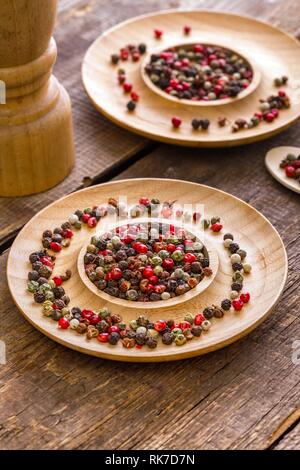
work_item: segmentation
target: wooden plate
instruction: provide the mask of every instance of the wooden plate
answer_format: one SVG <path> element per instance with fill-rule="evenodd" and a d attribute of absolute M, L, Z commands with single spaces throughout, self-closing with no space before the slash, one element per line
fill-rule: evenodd
<path fill-rule="evenodd" d="M 297 120 L 300 114 L 299 97 L 300 61 L 300 44 L 293 37 L 270 25 L 252 18 L 222 12 L 202 11 L 166 11 L 135 18 L 122 23 L 111 29 L 97 39 L 88 50 L 83 62 L 82 72 L 83 82 L 89 97 L 96 108 L 115 123 L 132 131 L 152 139 L 179 145 L 210 147 L 230 146 L 249 143 L 269 137 L 287 128 Z M 200 42 L 220 45 L 234 50 L 233 44 L 239 53 L 249 61 L 257 74 L 249 95 L 223 105 L 215 106 L 198 107 L 166 98 L 152 89 L 142 75 L 143 60 L 136 62 L 123 62 L 119 65 L 126 69 L 127 77 L 141 97 L 134 113 L 127 111 L 126 104 L 130 98 L 117 83 L 116 77 L 118 66 L 113 66 L 110 62 L 110 56 L 129 42 L 134 43 L 146 42 L 150 53 L 158 48 L 165 49 L 170 44 L 178 44 Z M 275 78 L 283 75 L 289 76 L 289 84 L 285 89 L 291 99 L 292 105 L 290 109 L 282 111 L 279 117 L 271 123 L 262 123 L 257 127 L 233 133 L 230 124 L 222 128 L 216 123 L 219 116 L 227 117 L 231 123 L 238 118 L 249 119 L 258 109 L 260 100 L 278 92 L 272 83 Z M 190 122 L 195 117 L 209 118 L 211 122 L 210 131 L 192 131 Z M 171 119 L 174 115 L 178 116 L 184 121 L 180 129 L 174 130 L 171 125 Z M 160 41 L 153 37 L 153 28 L 161 28 L 165 33 Z M 185 24 L 191 25 L 192 32 L 185 41 L 182 30 Z"/>
<path fill-rule="evenodd" d="M 222 191 L 198 184 L 175 180 L 155 179 L 137 179 L 113 182 L 89 188 L 69 195 L 48 206 L 31 219 L 18 235 L 10 251 L 7 269 L 9 288 L 16 304 L 27 320 L 39 330 L 54 340 L 66 346 L 84 353 L 115 360 L 143 362 L 176 360 L 203 354 L 227 345 L 240 338 L 252 330 L 265 319 L 277 302 L 285 284 L 287 272 L 287 261 L 285 249 L 278 233 L 266 218 L 246 203 Z M 245 279 L 245 289 L 251 293 L 251 302 L 239 313 L 229 312 L 221 319 L 213 319 L 211 330 L 181 347 L 175 345 L 167 346 L 160 344 L 154 351 L 146 347 L 141 350 L 125 349 L 120 343 L 116 346 L 101 344 L 96 340 L 89 341 L 71 330 L 59 330 L 56 323 L 42 315 L 41 306 L 33 302 L 33 296 L 26 291 L 27 274 L 30 268 L 28 257 L 30 253 L 41 248 L 41 231 L 58 226 L 68 218 L 76 209 L 107 202 L 108 197 L 127 197 L 128 203 L 133 205 L 140 196 L 158 197 L 163 201 L 177 200 L 181 204 L 204 205 L 204 216 L 221 215 L 225 231 L 233 233 L 236 240 L 248 253 L 247 259 L 253 266 L 252 273 Z M 165 308 L 145 310 L 145 314 L 152 320 L 169 317 L 182 320 L 186 313 L 196 314 L 208 305 L 219 303 L 229 295 L 232 271 L 230 262 L 222 241 L 222 235 L 207 230 L 204 238 L 213 245 L 219 256 L 219 268 L 215 279 L 206 290 L 183 304 Z M 84 227 L 74 237 L 70 246 L 58 256 L 54 274 L 63 272 L 69 267 L 74 274 L 65 285 L 66 291 L 71 296 L 71 305 L 94 309 L 107 305 L 116 313 L 120 313 L 126 322 L 136 317 L 136 310 L 112 304 L 95 295 L 82 283 L 77 270 L 77 258 L 82 247 L 91 235 L 92 230 Z M 109 228 L 111 223 L 108 219 L 103 219 L 100 226 Z"/>
<path fill-rule="evenodd" d="M 289 178 L 285 175 L 285 171 L 279 167 L 280 162 L 290 153 L 292 154 L 299 155 L 300 153 L 300 148 L 287 146 L 282 146 L 280 147 L 276 147 L 271 150 L 266 154 L 265 163 L 268 170 L 276 180 L 286 187 L 297 193 L 300 193 L 300 186 L 299 181 L 295 180 L 296 179 Z"/>

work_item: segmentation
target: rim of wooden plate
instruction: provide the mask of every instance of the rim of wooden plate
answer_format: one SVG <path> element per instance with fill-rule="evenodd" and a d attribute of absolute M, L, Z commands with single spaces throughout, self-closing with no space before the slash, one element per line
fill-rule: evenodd
<path fill-rule="evenodd" d="M 183 359 L 199 356 L 224 347 L 247 335 L 266 319 L 278 302 L 286 283 L 288 268 L 287 254 L 282 240 L 278 232 L 268 219 L 256 209 L 239 198 L 219 189 L 213 188 L 206 185 L 175 179 L 147 178 L 138 178 L 109 182 L 86 188 L 58 199 L 37 213 L 22 229 L 17 236 L 9 253 L 7 265 L 7 276 L 9 289 L 13 299 L 20 312 L 31 325 L 51 339 L 60 344 L 73 350 L 101 358 L 125 362 L 160 362 Z M 121 347 L 100 347 L 84 341 L 81 335 L 76 335 L 68 330 L 58 331 L 57 326 L 47 318 L 43 317 L 39 305 L 30 302 L 30 306 L 24 304 L 26 296 L 25 289 L 20 292 L 16 287 L 15 279 L 23 285 L 26 281 L 28 268 L 26 266 L 24 275 L 15 269 L 15 260 L 25 256 L 24 263 L 27 259 L 28 251 L 24 249 L 24 234 L 38 223 L 39 218 L 43 221 L 47 216 L 47 212 L 54 206 L 67 202 L 79 194 L 81 198 L 84 193 L 94 193 L 100 188 L 110 188 L 109 191 L 113 190 L 121 185 L 129 190 L 133 184 L 150 182 L 152 187 L 156 184 L 163 183 L 164 188 L 167 182 L 171 184 L 185 185 L 187 194 L 199 190 L 212 192 L 216 195 L 231 199 L 236 203 L 246 208 L 261 219 L 271 229 L 279 244 L 281 262 L 284 268 L 280 280 L 280 284 L 276 285 L 276 292 L 272 299 L 272 303 L 256 312 L 255 317 L 251 316 L 241 322 L 237 322 L 227 330 L 208 336 L 201 340 L 189 342 L 186 347 L 167 346 L 161 347 L 157 350 L 144 351 L 128 350 Z M 102 197 L 107 197 L 112 194 L 105 193 Z M 70 208 L 74 206 L 72 201 Z"/>
<path fill-rule="evenodd" d="M 293 153 L 300 154 L 300 148 L 296 147 L 288 146 L 279 146 L 281 147 L 276 147 L 268 151 L 265 158 L 265 164 L 268 170 L 273 177 L 280 183 L 287 188 L 291 190 L 296 193 L 300 194 L 300 185 L 298 180 L 293 179 L 286 176 L 284 169 L 279 167 L 280 162 L 286 157 L 288 153 Z"/>
<path fill-rule="evenodd" d="M 220 128 L 215 121 L 218 116 L 214 114 L 213 118 L 208 114 L 207 118 L 214 119 L 209 132 L 202 133 L 196 132 L 191 132 L 190 128 L 174 130 L 171 125 L 162 128 L 161 123 L 167 124 L 165 113 L 157 113 L 157 126 L 151 121 L 149 127 L 147 123 L 147 115 L 144 108 L 143 114 L 139 117 L 138 106 L 136 112 L 129 115 L 126 109 L 126 99 L 124 103 L 116 88 L 117 97 L 113 106 L 111 100 L 106 102 L 98 91 L 99 85 L 99 68 L 97 64 L 103 59 L 97 58 L 97 53 L 101 41 L 107 42 L 111 34 L 120 36 L 124 28 L 128 28 L 136 22 L 151 20 L 169 15 L 199 15 L 199 22 L 202 15 L 208 15 L 215 18 L 218 23 L 222 17 L 227 26 L 240 20 L 251 23 L 253 27 L 257 24 L 267 34 L 274 36 L 278 42 L 278 37 L 290 41 L 290 46 L 300 52 L 299 42 L 289 33 L 264 21 L 245 15 L 229 12 L 222 12 L 205 9 L 195 9 L 191 10 L 181 9 L 169 9 L 142 15 L 126 20 L 114 26 L 102 34 L 91 44 L 86 53 L 82 65 L 82 79 L 84 88 L 92 104 L 96 109 L 110 120 L 121 127 L 144 137 L 171 144 L 194 147 L 215 148 L 224 146 L 228 147 L 246 144 L 266 139 L 279 133 L 288 128 L 300 119 L 300 109 L 296 104 L 289 109 L 282 112 L 280 119 L 268 124 L 264 123 L 260 126 L 237 133 L 230 132 L 229 127 Z M 245 103 L 257 94 L 257 107 L 259 103 L 258 89 L 266 87 L 267 82 L 273 82 L 268 77 L 269 69 L 267 74 L 262 73 L 262 78 L 258 87 L 244 100 L 239 100 L 228 109 L 232 109 L 229 118 L 232 122 L 246 113 L 246 108 L 240 109 L 240 104 Z M 170 120 L 180 103 L 164 100 L 170 112 Z M 288 90 L 292 100 L 295 96 L 295 89 L 289 85 Z M 137 74 L 140 78 L 141 83 L 151 91 L 141 78 L 140 65 L 138 65 Z M 297 79 L 296 72 L 292 75 L 290 63 L 287 72 L 293 79 Z M 205 109 L 210 113 L 220 108 L 211 106 Z M 277 69 L 281 64 L 282 74 L 284 64 L 280 60 L 275 64 Z M 195 109 L 191 107 L 181 106 L 181 110 Z M 222 39 L 225 48 L 227 42 Z M 265 89 L 261 95 L 266 96 Z M 269 51 L 264 49 L 265 56 Z M 209 30 L 210 38 L 213 31 Z M 161 99 L 158 94 L 155 99 Z M 162 101 L 158 106 L 164 106 Z M 150 101 L 151 107 L 155 105 Z M 110 65 L 109 59 L 106 66 Z M 187 118 L 192 119 L 192 115 Z M 117 109 L 117 113 L 113 110 Z"/>
<path fill-rule="evenodd" d="M 189 224 L 180 224 L 172 221 L 172 225 L 178 228 L 182 226 L 192 234 L 196 236 L 198 240 L 202 243 L 209 260 L 209 266 L 212 270 L 212 275 L 208 277 L 204 277 L 202 281 L 194 288 L 190 290 L 186 293 L 167 300 L 162 300 L 150 302 L 144 302 L 132 301 L 115 297 L 112 296 L 98 289 L 87 276 L 85 272 L 83 259 L 86 252 L 86 249 L 89 243 L 85 243 L 79 253 L 77 261 L 77 266 L 80 278 L 87 288 L 105 301 L 128 308 L 137 309 L 157 309 L 170 307 L 184 303 L 198 295 L 208 288 L 213 281 L 218 271 L 219 263 L 218 253 L 210 242 L 206 238 L 206 241 L 204 232 Z M 161 218 L 154 218 L 140 217 L 142 218 L 128 219 L 114 224 L 109 228 L 112 230 L 125 224 L 133 225 L 141 223 L 163 223 L 170 224 L 170 220 Z M 106 227 L 103 231 L 99 230 L 94 235 L 99 235 L 107 231 Z"/>
<path fill-rule="evenodd" d="M 199 36 L 199 40 L 187 41 L 181 43 L 175 42 L 177 43 L 172 42 L 164 44 L 164 46 L 153 50 L 147 53 L 143 60 L 141 62 L 141 75 L 145 83 L 152 91 L 160 96 L 173 102 L 179 104 L 186 106 L 204 107 L 217 106 L 222 106 L 235 103 L 240 100 L 245 98 L 255 91 L 261 80 L 261 73 L 258 67 L 252 59 L 252 61 L 243 53 L 236 49 L 226 46 L 226 45 L 208 42 L 204 39 L 203 41 Z M 252 79 L 248 87 L 242 91 L 234 98 L 228 98 L 219 100 L 203 101 L 195 101 L 184 99 L 180 99 L 172 96 L 153 84 L 149 76 L 145 71 L 145 68 L 152 54 L 158 54 L 170 49 L 171 48 L 178 48 L 186 46 L 191 46 L 198 43 L 207 46 L 216 46 L 224 49 L 237 55 L 245 61 L 251 69 L 253 74 Z"/>

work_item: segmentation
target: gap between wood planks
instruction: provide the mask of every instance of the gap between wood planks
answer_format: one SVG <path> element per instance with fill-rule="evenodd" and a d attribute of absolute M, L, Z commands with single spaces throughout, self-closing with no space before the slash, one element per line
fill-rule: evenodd
<path fill-rule="evenodd" d="M 126 170 L 131 166 L 152 152 L 159 147 L 159 143 L 153 141 L 149 141 L 149 143 L 145 145 L 145 147 L 140 150 L 127 159 L 122 161 L 117 162 L 94 177 L 90 178 L 89 177 L 85 177 L 82 184 L 73 190 L 71 193 L 84 188 L 87 187 L 102 183 L 107 182 L 111 180 Z M 17 235 L 24 225 L 22 225 L 11 232 L 6 236 L 1 239 L 0 244 L 0 255 L 2 255 L 5 250 L 9 249 Z M 70 194 L 69 192 L 64 195 Z"/>

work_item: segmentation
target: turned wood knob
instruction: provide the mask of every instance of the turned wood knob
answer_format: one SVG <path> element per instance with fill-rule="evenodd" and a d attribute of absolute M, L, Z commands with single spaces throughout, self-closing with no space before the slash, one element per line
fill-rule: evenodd
<path fill-rule="evenodd" d="M 52 74 L 52 69 L 57 56 L 56 43 L 51 36 L 55 21 L 57 0 L 13 0 L 1 0 L 0 7 L 0 143 L 0 196 L 14 196 L 30 194 L 46 190 L 60 182 L 70 171 L 74 163 L 74 151 L 70 100 L 67 93 Z"/>

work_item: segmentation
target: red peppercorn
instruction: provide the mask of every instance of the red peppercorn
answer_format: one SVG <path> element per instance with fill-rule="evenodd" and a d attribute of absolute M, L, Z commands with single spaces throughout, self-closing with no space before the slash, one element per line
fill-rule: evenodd
<path fill-rule="evenodd" d="M 202 45 L 198 44 L 194 45 L 194 52 L 198 53 L 202 53 L 204 49 Z"/>
<path fill-rule="evenodd" d="M 263 116 L 263 115 L 261 112 L 257 112 L 253 115 L 256 117 L 261 120 L 262 120 Z"/>
<path fill-rule="evenodd" d="M 139 101 L 139 97 L 138 93 L 137 93 L 133 91 L 131 93 L 131 99 L 135 102 Z"/>
<path fill-rule="evenodd" d="M 97 224 L 97 219 L 94 217 L 90 217 L 88 221 L 88 223 L 87 223 L 90 228 L 94 228 Z"/>
<path fill-rule="evenodd" d="M 133 52 L 132 56 L 132 60 L 135 62 L 139 61 L 140 57 L 140 56 L 139 52 L 135 51 L 136 52 Z"/>
<path fill-rule="evenodd" d="M 130 244 L 134 239 L 133 237 L 128 234 L 127 235 L 126 234 L 122 240 L 125 244 Z"/>
<path fill-rule="evenodd" d="M 175 212 L 176 217 L 182 217 L 183 213 L 183 210 L 181 209 L 176 210 L 176 214 Z"/>
<path fill-rule="evenodd" d="M 166 248 L 168 252 L 173 253 L 176 249 L 176 245 L 175 245 L 171 243 L 169 243 Z"/>
<path fill-rule="evenodd" d="M 265 115 L 265 120 L 270 123 L 274 121 L 275 117 L 273 114 L 273 113 L 270 112 Z"/>
<path fill-rule="evenodd" d="M 133 244 L 133 248 L 139 253 L 144 254 L 148 252 L 148 249 L 146 245 L 142 243 L 138 242 L 137 242 Z"/>
<path fill-rule="evenodd" d="M 92 318 L 95 314 L 92 310 L 84 309 L 83 309 L 81 313 L 81 317 L 84 319 L 88 319 L 88 320 Z"/>
<path fill-rule="evenodd" d="M 157 285 L 158 279 L 159 278 L 155 275 L 154 275 L 150 277 L 149 280 L 150 283 L 155 285 L 156 283 Z"/>
<path fill-rule="evenodd" d="M 67 318 L 61 317 L 63 318 L 60 318 L 58 322 L 58 326 L 62 329 L 66 329 L 68 328 L 70 324 L 69 320 L 65 319 Z"/>
<path fill-rule="evenodd" d="M 109 338 L 109 333 L 100 333 L 97 337 L 98 341 L 104 343 L 108 342 Z"/>
<path fill-rule="evenodd" d="M 234 309 L 234 310 L 239 311 L 242 309 L 243 305 L 243 301 L 241 300 L 234 300 L 232 301 L 232 305 Z"/>
<path fill-rule="evenodd" d="M 139 200 L 139 204 L 147 206 L 149 206 L 151 201 L 150 200 L 149 198 L 145 197 L 141 197 Z"/>
<path fill-rule="evenodd" d="M 53 277 L 53 280 L 55 284 L 57 287 L 62 285 L 62 281 L 63 282 L 61 277 L 60 276 L 57 276 Z"/>
<path fill-rule="evenodd" d="M 63 234 L 64 238 L 69 238 L 69 239 L 73 237 L 74 234 L 72 230 L 68 229 L 64 231 Z"/>
<path fill-rule="evenodd" d="M 270 110 L 272 111 L 271 112 L 274 116 L 276 119 L 279 115 L 279 113 L 278 109 L 274 108 Z"/>
<path fill-rule="evenodd" d="M 156 39 L 160 39 L 162 37 L 163 33 L 164 32 L 160 29 L 156 29 L 158 28 L 154 29 L 154 34 Z"/>
<path fill-rule="evenodd" d="M 124 83 L 126 79 L 125 75 L 121 74 L 123 75 L 118 75 L 118 81 L 120 85 Z"/>
<path fill-rule="evenodd" d="M 143 271 L 143 277 L 150 279 L 154 274 L 154 269 L 153 271 L 152 267 L 148 266 L 149 267 L 145 267 Z"/>
<path fill-rule="evenodd" d="M 101 319 L 99 315 L 95 314 L 93 315 L 89 318 L 89 321 L 91 325 L 96 325 Z"/>
<path fill-rule="evenodd" d="M 167 258 L 165 259 L 164 259 L 162 264 L 163 268 L 167 270 L 171 270 L 174 266 L 174 262 L 172 258 Z"/>
<path fill-rule="evenodd" d="M 148 284 L 147 289 L 146 287 L 146 292 L 148 295 L 153 291 L 154 291 L 155 288 L 156 287 L 151 284 Z"/>
<path fill-rule="evenodd" d="M 204 315 L 201 313 L 199 314 L 197 314 L 194 319 L 194 324 L 198 326 L 202 324 L 205 319 Z"/>
<path fill-rule="evenodd" d="M 184 34 L 186 35 L 190 34 L 191 30 L 191 27 L 189 25 L 185 25 L 183 29 Z"/>
<path fill-rule="evenodd" d="M 110 274 L 111 274 L 111 279 L 114 280 L 118 280 L 122 278 L 122 270 L 120 268 L 114 267 L 116 268 L 113 268 Z"/>
<path fill-rule="evenodd" d="M 132 91 L 132 84 L 128 82 L 125 82 L 123 85 L 123 89 L 125 93 L 128 93 Z"/>
<path fill-rule="evenodd" d="M 278 93 L 278 96 L 281 97 L 286 97 L 286 92 L 284 90 L 280 90 Z"/>
<path fill-rule="evenodd" d="M 87 223 L 90 218 L 91 218 L 90 214 L 86 213 L 85 212 L 82 216 L 82 221 L 83 223 Z"/>
<path fill-rule="evenodd" d="M 50 245 L 50 249 L 55 252 L 60 252 L 62 250 L 62 246 L 57 242 L 51 242 Z"/>
<path fill-rule="evenodd" d="M 173 117 L 171 121 L 174 128 L 179 128 L 182 122 L 183 121 L 179 118 L 175 116 L 176 117 Z"/>
<path fill-rule="evenodd" d="M 129 52 L 125 49 L 121 49 L 120 54 L 121 60 L 125 60 L 124 61 L 128 59 L 129 55 Z"/>
<path fill-rule="evenodd" d="M 292 178 L 296 177 L 295 176 L 295 171 L 296 171 L 294 167 L 289 165 L 290 166 L 285 167 L 285 172 L 287 177 Z"/>
<path fill-rule="evenodd" d="M 222 224 L 216 223 L 214 224 L 212 224 L 211 227 L 210 227 L 213 232 L 220 232 L 222 230 L 223 226 Z"/>
<path fill-rule="evenodd" d="M 183 321 L 179 323 L 179 328 L 183 330 L 190 328 L 191 328 L 191 323 L 187 321 Z"/>
<path fill-rule="evenodd" d="M 187 263 L 192 263 L 196 261 L 196 256 L 192 253 L 186 253 L 184 257 L 184 262 Z"/>
<path fill-rule="evenodd" d="M 250 299 L 250 294 L 248 293 L 244 293 L 240 295 L 240 300 L 244 303 L 248 303 Z"/>
<path fill-rule="evenodd" d="M 41 257 L 40 260 L 40 262 L 43 262 L 41 263 L 51 268 L 52 269 L 53 269 L 55 264 L 52 262 L 51 261 L 48 257 Z"/>
<path fill-rule="evenodd" d="M 112 280 L 112 276 L 110 271 L 109 273 L 106 274 L 105 279 L 107 281 L 108 281 Z"/>
<path fill-rule="evenodd" d="M 108 328 L 108 332 L 111 333 L 115 332 L 118 333 L 120 332 L 120 328 L 116 325 L 113 325 Z"/>
<path fill-rule="evenodd" d="M 163 320 L 159 320 L 154 323 L 154 329 L 159 332 L 164 331 L 167 327 L 167 325 L 165 321 Z"/>

